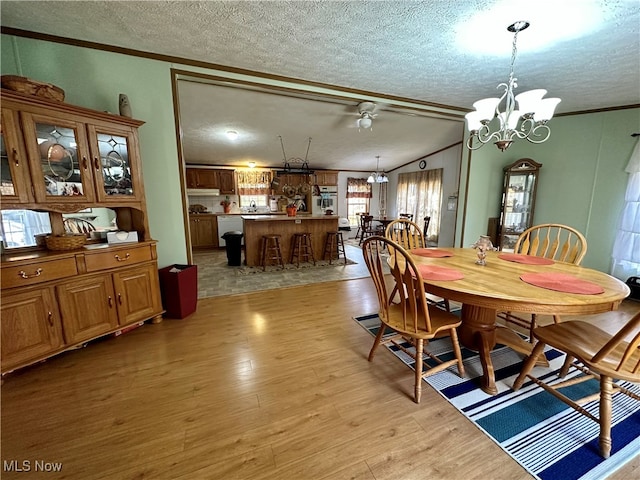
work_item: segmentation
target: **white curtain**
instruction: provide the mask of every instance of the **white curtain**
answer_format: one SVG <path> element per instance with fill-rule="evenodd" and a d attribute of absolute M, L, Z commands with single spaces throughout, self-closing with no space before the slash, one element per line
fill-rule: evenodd
<path fill-rule="evenodd" d="M 637 142 L 625 171 L 630 174 L 625 197 L 625 202 L 620 219 L 612 254 L 613 259 L 612 266 L 612 275 L 624 281 L 631 276 L 640 276 L 640 142 Z"/>
<path fill-rule="evenodd" d="M 402 173 L 398 175 L 397 197 L 396 201 L 397 213 L 412 213 L 415 222 L 422 227 L 423 218 L 427 216 L 431 217 L 428 232 L 424 232 L 426 238 L 432 242 L 437 242 L 439 234 L 442 198 L 442 184 L 443 168 L 414 172 Z"/>

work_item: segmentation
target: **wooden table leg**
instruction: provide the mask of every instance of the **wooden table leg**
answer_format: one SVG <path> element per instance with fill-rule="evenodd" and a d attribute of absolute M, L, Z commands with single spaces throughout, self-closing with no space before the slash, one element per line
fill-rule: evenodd
<path fill-rule="evenodd" d="M 496 344 L 496 326 L 495 322 L 496 314 L 495 310 L 469 305 L 463 304 L 462 311 L 462 324 L 458 329 L 460 341 L 466 348 L 479 352 L 481 362 L 483 369 L 483 376 L 481 384 L 481 389 L 490 395 L 494 395 L 498 393 L 495 383 L 495 379 L 494 370 L 491 358 L 491 351 Z"/>

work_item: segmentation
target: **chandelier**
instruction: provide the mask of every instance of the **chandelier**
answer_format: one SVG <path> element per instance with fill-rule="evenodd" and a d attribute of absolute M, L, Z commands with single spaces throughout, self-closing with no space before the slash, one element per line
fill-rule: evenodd
<path fill-rule="evenodd" d="M 379 169 L 379 160 L 380 156 L 376 156 L 377 160 L 376 171 L 371 173 L 367 179 L 367 183 L 386 183 L 389 181 L 388 178 L 384 172 L 384 171 L 380 172 Z"/>
<path fill-rule="evenodd" d="M 525 139 L 533 143 L 543 143 L 550 137 L 550 129 L 546 123 L 553 117 L 556 106 L 561 100 L 557 98 L 541 98 L 548 92 L 543 89 L 537 89 L 524 92 L 514 97 L 514 90 L 517 86 L 517 79 L 514 75 L 514 65 L 517 53 L 517 36 L 519 32 L 529 27 L 529 21 L 517 21 L 506 29 L 514 33 L 513 40 L 510 73 L 508 83 L 500 83 L 497 88 L 503 88 L 504 92 L 500 98 L 488 98 L 477 101 L 473 105 L 475 110 L 465 115 L 470 135 L 467 143 L 468 149 L 475 150 L 493 140 L 495 145 L 503 152 L 513 143 L 514 138 Z M 499 120 L 499 129 L 492 132 L 489 125 L 496 116 Z M 478 140 L 478 145 L 473 146 L 474 140 Z M 519 106 L 516 110 L 516 101 Z"/>

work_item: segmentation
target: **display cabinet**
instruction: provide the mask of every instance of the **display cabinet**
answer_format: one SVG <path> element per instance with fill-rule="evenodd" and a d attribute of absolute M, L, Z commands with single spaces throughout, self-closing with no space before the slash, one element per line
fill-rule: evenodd
<path fill-rule="evenodd" d="M 64 215 L 104 207 L 114 211 L 117 229 L 137 233 L 139 241 L 128 243 L 103 243 L 98 239 L 87 239 L 87 244 L 73 250 L 49 250 L 43 245 L 6 247 L 0 257 L 1 270 L 0 373 L 4 374 L 100 337 L 148 320 L 156 323 L 162 320 L 163 313 L 158 274 L 156 244 L 149 232 L 138 142 L 138 129 L 144 122 L 129 118 L 18 93 L 2 89 L 1 172 L 0 194 L 2 199 L 2 215 L 28 210 L 49 213 L 51 234 L 65 233 Z M 27 232 L 26 225 L 15 222 L 17 231 Z"/>
<path fill-rule="evenodd" d="M 144 195 L 137 133 L 137 129 L 143 122 L 125 117 L 90 110 L 62 103 L 28 97 L 2 90 L 2 194 L 3 208 L 23 208 L 38 209 L 45 203 L 52 211 L 71 211 L 92 206 L 130 206 L 144 209 Z"/>
<path fill-rule="evenodd" d="M 504 167 L 504 180 L 501 201 L 501 211 L 499 225 L 499 246 L 501 250 L 512 250 L 519 236 L 523 231 L 532 226 L 539 172 L 542 165 L 529 158 L 524 158 Z"/>

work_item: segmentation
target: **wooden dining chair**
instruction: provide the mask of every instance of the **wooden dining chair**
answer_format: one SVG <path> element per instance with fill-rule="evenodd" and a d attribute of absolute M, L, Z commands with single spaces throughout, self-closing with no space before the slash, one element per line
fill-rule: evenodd
<path fill-rule="evenodd" d="M 414 402 L 420 403 L 422 387 L 422 379 L 456 364 L 461 378 L 465 374 L 456 328 L 462 323 L 460 318 L 441 309 L 431 307 L 426 300 L 423 279 L 416 265 L 403 247 L 390 239 L 379 236 L 371 236 L 364 241 L 362 249 L 364 259 L 376 289 L 379 306 L 379 314 L 381 324 L 368 357 L 369 362 L 373 360 L 376 350 L 380 344 L 391 344 L 413 358 L 415 362 Z M 442 358 L 427 350 L 429 340 L 440 336 L 450 335 L 454 356 L 448 359 Z M 390 270 L 400 296 L 400 301 L 397 305 L 390 303 L 385 280 L 387 265 Z M 423 372 L 423 359 L 425 355 L 432 361 Z M 389 337 L 383 337 L 388 328 L 395 333 Z M 405 347 L 406 341 L 412 344 L 413 348 Z M 383 257 L 383 252 L 390 256 L 389 260 Z"/>
<path fill-rule="evenodd" d="M 385 233 L 385 237 L 401 245 L 406 250 L 410 250 L 418 248 L 426 248 L 427 246 L 425 237 L 418 224 L 410 220 L 402 219 L 396 219 L 387 226 Z M 427 301 L 431 304 L 444 307 L 445 311 L 450 311 L 450 305 L 448 299 L 443 298 L 427 293 Z M 394 299 L 398 290 L 394 288 L 389 298 L 390 302 Z"/>
<path fill-rule="evenodd" d="M 77 217 L 68 217 L 63 220 L 63 225 L 66 233 L 71 233 L 76 234 L 80 233 L 85 234 L 88 238 L 91 232 L 96 230 L 95 226 L 89 221 L 83 218 Z"/>
<path fill-rule="evenodd" d="M 380 232 L 379 228 L 373 225 L 373 215 L 360 215 L 360 239 L 359 244 L 362 244 L 365 238 L 374 235 L 379 234 Z"/>
<path fill-rule="evenodd" d="M 587 251 L 587 242 L 584 236 L 574 228 L 560 224 L 540 224 L 525 230 L 519 237 L 514 248 L 514 253 L 537 256 L 568 263 L 579 265 Z M 497 317 L 507 322 L 528 330 L 529 334 L 529 340 L 533 343 L 533 330 L 537 325 L 537 315 L 533 313 L 526 317 L 510 312 L 498 312 Z M 553 317 L 556 324 L 560 319 L 557 315 Z"/>
<path fill-rule="evenodd" d="M 513 390 L 519 390 L 527 377 L 538 385 L 583 415 L 598 423 L 600 427 L 599 440 L 600 455 L 605 458 L 609 457 L 612 445 L 611 430 L 612 395 L 620 392 L 640 402 L 640 396 L 619 385 L 613 383 L 613 379 L 640 383 L 640 312 L 632 318 L 614 335 L 608 334 L 590 323 L 579 320 L 534 328 L 533 334 L 537 342 L 531 354 L 525 362 L 522 370 L 513 385 Z M 559 372 L 560 378 L 565 378 L 572 366 L 581 371 L 582 375 L 557 383 L 546 383 L 530 374 L 539 356 L 543 351 L 546 344 L 567 354 L 567 358 Z M 570 392 L 561 393 L 560 389 L 567 388 L 591 379 L 599 379 L 599 394 L 590 396 L 576 400 L 569 398 Z M 585 403 L 593 400 L 599 397 L 599 416 L 594 415 L 581 406 Z"/>

